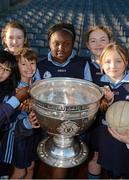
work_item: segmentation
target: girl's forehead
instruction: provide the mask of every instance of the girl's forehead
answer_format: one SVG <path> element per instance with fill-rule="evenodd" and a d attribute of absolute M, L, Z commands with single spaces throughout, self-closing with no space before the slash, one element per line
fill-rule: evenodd
<path fill-rule="evenodd" d="M 28 60 L 28 59 L 22 56 L 21 55 L 21 59 L 20 57 L 18 61 L 21 62 L 27 62 Z"/>
<path fill-rule="evenodd" d="M 89 37 L 93 37 L 98 38 L 100 36 L 108 36 L 108 34 L 104 31 L 100 29 L 95 29 L 97 30 L 92 31 L 89 36 Z"/>
<path fill-rule="evenodd" d="M 15 34 L 24 35 L 24 33 L 22 29 L 10 27 L 11 28 L 7 28 L 9 29 L 5 32 L 8 34 Z"/>
<path fill-rule="evenodd" d="M 116 50 L 110 50 L 112 51 L 108 51 L 107 54 L 106 52 L 103 58 L 105 59 L 106 58 L 111 58 L 111 60 L 118 59 L 123 59 L 121 60 L 125 59 L 125 56 L 121 53 Z"/>
<path fill-rule="evenodd" d="M 22 62 L 26 63 L 27 62 L 36 61 L 36 59 L 27 58 L 22 56 L 21 57 L 18 61 L 18 62 Z"/>
<path fill-rule="evenodd" d="M 5 61 L 6 62 L 1 61 L 1 58 L 0 60 L 0 64 L 7 66 L 9 64 Z"/>
<path fill-rule="evenodd" d="M 58 31 L 54 32 L 51 36 L 51 39 L 72 39 L 72 35 L 68 32 L 64 31 Z"/>
<path fill-rule="evenodd" d="M 8 62 L 10 61 L 4 61 L 6 62 L 1 61 L 1 58 L 0 61 L 0 65 L 4 66 L 5 67 L 10 68 L 11 67 L 11 63 Z"/>

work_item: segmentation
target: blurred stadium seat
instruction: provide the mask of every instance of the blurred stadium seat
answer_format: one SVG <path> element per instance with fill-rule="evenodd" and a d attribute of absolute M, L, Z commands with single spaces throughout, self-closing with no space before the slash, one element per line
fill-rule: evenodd
<path fill-rule="evenodd" d="M 89 26 L 96 25 L 105 25 L 110 27 L 113 31 L 116 40 L 124 46 L 127 47 L 129 46 L 129 13 L 128 9 L 129 5 L 129 0 L 119 0 L 115 1 L 109 0 L 73 0 L 75 1 L 67 0 L 68 1 L 58 0 L 28 0 L 26 1 L 24 0 L 24 4 L 21 5 L 14 8 L 11 7 L 7 13 L 1 16 L 0 21 L 0 29 L 9 21 L 16 20 L 22 23 L 26 27 L 28 34 L 29 43 L 31 47 L 37 49 L 39 56 L 46 55 L 48 51 L 47 32 L 48 28 L 56 23 L 65 22 L 72 23 L 75 27 L 77 35 L 76 37 L 75 48 L 78 54 L 88 57 L 89 53 L 87 49 L 85 49 L 84 40 L 84 33 L 88 30 Z M 18 0 L 12 0 L 10 2 L 15 4 L 15 1 L 18 5 Z"/>

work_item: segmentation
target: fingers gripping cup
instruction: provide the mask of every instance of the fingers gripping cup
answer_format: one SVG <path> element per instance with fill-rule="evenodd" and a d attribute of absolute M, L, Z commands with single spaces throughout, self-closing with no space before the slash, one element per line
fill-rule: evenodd
<path fill-rule="evenodd" d="M 55 78 L 52 78 L 41 80 L 33 84 L 31 88 L 30 92 L 32 99 L 32 107 L 35 112 L 38 119 L 40 123 L 41 127 L 47 129 L 49 137 L 44 140 L 39 144 L 38 149 L 38 153 L 42 161 L 52 166 L 65 168 L 72 167 L 76 166 L 82 163 L 87 157 L 88 153 L 87 146 L 81 141 L 77 140 L 76 136 L 83 131 L 89 128 L 89 126 L 93 123 L 94 119 L 99 107 L 99 103 L 101 98 L 103 94 L 100 88 L 96 85 L 88 81 L 74 78 L 68 78 L 59 77 Z"/>

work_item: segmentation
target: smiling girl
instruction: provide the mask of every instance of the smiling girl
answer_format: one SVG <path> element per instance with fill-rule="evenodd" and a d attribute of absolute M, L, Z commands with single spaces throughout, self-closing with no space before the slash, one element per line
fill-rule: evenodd
<path fill-rule="evenodd" d="M 16 114 L 17 114 L 17 108 L 23 100 L 24 100 L 28 97 L 28 93 L 26 88 L 22 89 L 24 88 L 18 90 L 16 94 L 15 90 L 16 88 L 20 79 L 19 71 L 18 68 L 15 56 L 14 56 L 8 52 L 3 50 L 1 50 L 0 53 L 0 145 L 1 143 L 0 148 L 0 176 L 4 175 L 8 175 L 8 171 L 9 169 L 8 167 L 12 159 L 12 155 L 8 155 L 10 154 L 10 149 L 7 148 L 9 144 L 13 144 L 13 138 L 11 138 L 13 135 L 13 131 L 9 131 L 9 129 L 12 125 L 14 123 Z"/>
<path fill-rule="evenodd" d="M 112 92 L 114 96 L 114 102 L 122 100 L 129 101 L 129 75 L 127 70 L 128 64 L 128 52 L 122 47 L 121 46 L 114 43 L 111 43 L 104 49 L 101 55 L 100 60 L 101 67 L 105 74 L 101 77 L 100 81 L 100 85 L 103 86 L 108 86 L 108 91 Z M 122 178 L 120 177 L 127 179 L 129 178 L 129 153 L 125 143 L 118 141 L 109 133 L 107 123 L 105 120 L 105 116 L 103 115 L 99 129 L 99 158 L 98 163 L 100 163 L 102 167 L 108 171 L 110 178 Z"/>
<path fill-rule="evenodd" d="M 28 115 L 31 109 L 32 108 L 28 108 L 28 112 L 22 110 L 20 114 L 17 117 L 15 131 L 16 131 L 15 135 L 14 144 L 14 150 L 13 163 L 15 167 L 14 170 L 13 174 L 11 178 L 14 179 L 26 178 L 27 179 L 32 179 L 34 166 L 34 160 L 33 158 L 34 152 L 33 146 L 36 146 L 36 144 L 34 144 L 35 140 L 35 137 L 33 133 L 32 127 L 29 122 L 28 119 Z M 29 86 L 34 82 L 34 78 L 33 78 L 35 74 L 37 65 L 37 55 L 32 49 L 28 48 L 22 48 L 17 51 L 16 57 L 20 73 L 20 76 L 21 78 L 17 88 L 20 89 L 18 88 Z M 30 100 L 31 99 L 28 99 L 28 103 Z"/>
<path fill-rule="evenodd" d="M 19 49 L 23 47 L 27 47 L 27 34 L 25 29 L 23 25 L 17 21 L 10 21 L 12 22 L 8 22 L 2 29 L 1 37 L 2 41 L 3 48 L 8 51 L 12 53 L 12 54 L 16 54 L 14 53 Z"/>
<path fill-rule="evenodd" d="M 97 84 L 99 83 L 100 79 L 103 74 L 101 71 L 99 59 L 101 54 L 103 50 L 113 39 L 112 30 L 105 26 L 91 26 L 88 31 L 85 35 L 85 42 L 86 46 L 89 50 L 91 55 L 88 59 L 88 60 L 90 67 L 92 77 L 92 81 Z M 91 150 L 93 151 L 93 155 L 91 159 L 88 163 L 88 178 L 91 179 L 99 179 L 101 174 L 101 167 L 97 162 L 98 156 L 98 152 L 97 154 L 98 149 L 96 143 L 97 143 L 97 139 L 96 128 L 98 127 L 99 123 L 99 111 L 96 118 L 96 119 L 94 123 L 88 132 L 89 132 L 89 143 L 91 146 Z"/>

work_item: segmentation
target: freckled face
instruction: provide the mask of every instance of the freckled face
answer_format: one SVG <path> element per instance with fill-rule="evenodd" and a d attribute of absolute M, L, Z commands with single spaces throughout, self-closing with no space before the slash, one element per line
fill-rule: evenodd
<path fill-rule="evenodd" d="M 103 30 L 99 29 L 96 30 L 90 33 L 89 39 L 89 43 L 88 41 L 87 46 L 94 55 L 96 58 L 100 57 L 101 54 L 106 45 L 110 42 L 108 35 Z"/>
<path fill-rule="evenodd" d="M 6 33 L 5 36 L 4 41 L 6 45 L 10 52 L 15 53 L 16 50 L 23 47 L 24 46 L 24 42 L 25 40 L 23 31 L 19 29 L 15 28 L 9 28 Z"/>
<path fill-rule="evenodd" d="M 122 79 L 126 68 L 126 66 L 122 58 L 118 52 L 117 51 L 113 51 L 113 49 L 111 52 L 106 55 L 105 56 L 103 59 L 102 64 L 102 68 L 107 75 L 109 76 L 112 81 L 117 81 Z"/>
<path fill-rule="evenodd" d="M 54 33 L 53 33 L 50 38 L 49 43 L 49 44 L 51 51 L 53 59 L 58 62 L 61 63 L 65 62 L 67 59 L 71 54 L 73 47 L 73 42 L 72 35 L 71 35 L 67 32 L 62 31 L 58 31 Z"/>
<path fill-rule="evenodd" d="M 21 77 L 21 80 L 25 82 L 27 82 L 31 79 L 29 78 L 32 78 L 35 73 L 36 69 L 36 61 L 34 60 L 29 61 L 26 59 L 22 57 L 19 61 L 18 64 L 19 69 Z"/>

